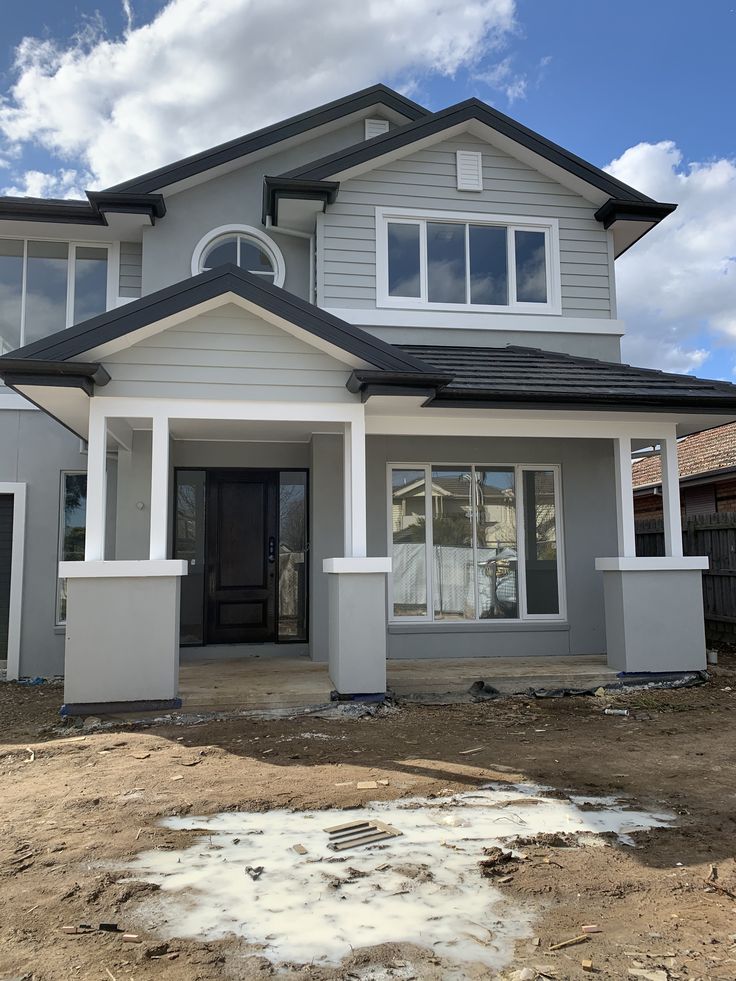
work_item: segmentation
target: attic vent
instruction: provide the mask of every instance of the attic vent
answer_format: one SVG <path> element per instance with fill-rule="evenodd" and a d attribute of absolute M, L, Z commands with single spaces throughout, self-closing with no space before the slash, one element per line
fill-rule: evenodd
<path fill-rule="evenodd" d="M 389 128 L 389 120 L 365 118 L 365 139 L 367 140 L 388 132 Z"/>
<path fill-rule="evenodd" d="M 456 155 L 457 165 L 457 189 L 464 191 L 483 191 L 482 165 L 482 153 L 472 151 L 457 151 Z"/>

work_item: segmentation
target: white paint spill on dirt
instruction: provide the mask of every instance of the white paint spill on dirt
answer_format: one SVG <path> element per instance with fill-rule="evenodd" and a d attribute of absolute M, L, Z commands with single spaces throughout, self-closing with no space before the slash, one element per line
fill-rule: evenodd
<path fill-rule="evenodd" d="M 673 815 L 635 810 L 616 798 L 544 797 L 547 788 L 526 784 L 504 784 L 439 799 L 412 798 L 349 810 L 244 812 L 166 819 L 165 827 L 180 830 L 202 830 L 204 836 L 186 849 L 142 852 L 128 868 L 135 878 L 159 884 L 162 889 L 146 908 L 163 936 L 213 940 L 232 934 L 259 948 L 271 962 L 339 964 L 353 949 L 389 942 L 417 944 L 452 963 L 474 963 L 498 970 L 510 961 L 516 939 L 532 935 L 532 911 L 510 903 L 500 889 L 481 876 L 478 863 L 484 858 L 483 849 L 498 845 L 513 848 L 514 839 L 552 832 L 586 834 L 615 833 L 625 845 L 634 831 L 667 826 Z M 336 854 L 328 848 L 326 827 L 364 818 L 388 822 L 404 834 L 388 842 Z M 245 870 L 263 865 L 263 873 L 255 881 Z M 295 853 L 293 845 L 303 845 L 306 854 Z"/>

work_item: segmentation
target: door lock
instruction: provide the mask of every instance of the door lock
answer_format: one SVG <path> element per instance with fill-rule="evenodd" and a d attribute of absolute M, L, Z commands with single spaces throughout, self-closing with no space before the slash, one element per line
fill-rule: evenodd
<path fill-rule="evenodd" d="M 276 554 L 276 540 L 274 536 L 270 536 L 268 542 L 268 561 L 271 565 L 275 562 Z"/>

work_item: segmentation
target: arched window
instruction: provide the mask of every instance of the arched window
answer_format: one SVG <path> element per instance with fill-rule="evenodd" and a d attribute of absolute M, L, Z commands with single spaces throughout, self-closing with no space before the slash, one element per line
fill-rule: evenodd
<path fill-rule="evenodd" d="M 262 232 L 249 226 L 233 226 L 222 226 L 210 232 L 200 241 L 195 249 L 192 260 L 192 275 L 198 274 L 227 263 L 231 263 L 269 283 L 282 287 L 285 277 L 285 266 L 283 256 L 276 243 Z"/>

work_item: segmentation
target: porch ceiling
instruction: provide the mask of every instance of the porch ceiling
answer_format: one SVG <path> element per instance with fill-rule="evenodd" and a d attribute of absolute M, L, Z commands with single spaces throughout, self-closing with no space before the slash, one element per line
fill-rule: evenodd
<path fill-rule="evenodd" d="M 180 440 L 223 441 L 299 442 L 309 442 L 314 432 L 343 433 L 344 423 L 334 422 L 225 420 L 189 419 L 179 419 L 171 418 L 170 423 L 170 432 L 173 439 Z"/>

